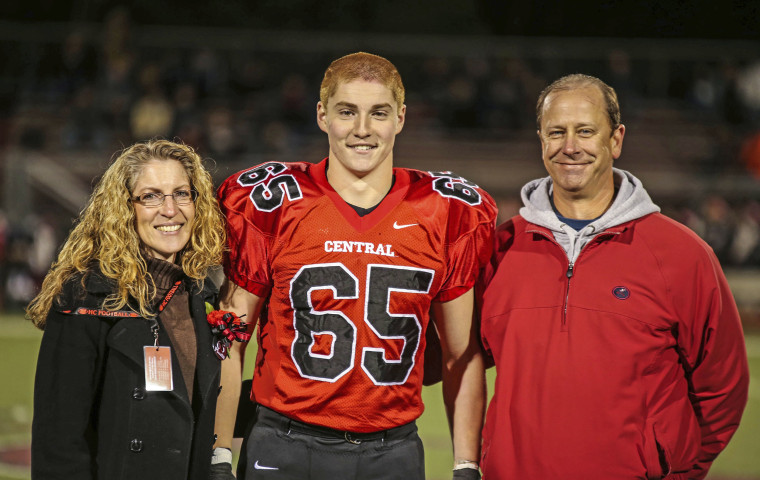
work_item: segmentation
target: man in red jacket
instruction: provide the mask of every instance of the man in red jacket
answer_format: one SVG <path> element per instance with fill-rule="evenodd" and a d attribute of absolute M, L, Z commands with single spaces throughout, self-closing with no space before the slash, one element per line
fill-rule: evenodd
<path fill-rule="evenodd" d="M 521 190 L 524 205 L 519 214 L 498 228 L 496 251 L 486 273 L 482 298 L 482 339 L 498 370 L 494 396 L 487 411 L 481 464 L 484 479 L 702 479 L 737 428 L 747 399 L 749 374 L 738 310 L 720 266 L 710 247 L 684 226 L 662 215 L 636 177 L 612 166 L 620 155 L 625 132 L 615 91 L 598 78 L 577 74 L 561 78 L 542 91 L 537 106 L 537 121 L 543 161 L 550 176 L 530 182 Z"/>

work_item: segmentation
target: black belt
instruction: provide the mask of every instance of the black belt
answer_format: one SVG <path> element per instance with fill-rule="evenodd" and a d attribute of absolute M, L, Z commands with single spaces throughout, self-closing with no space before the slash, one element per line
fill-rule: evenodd
<path fill-rule="evenodd" d="M 416 424 L 414 421 L 404 425 L 381 431 L 365 433 L 343 431 L 321 426 L 304 423 L 296 420 L 291 419 L 275 411 L 261 405 L 257 405 L 257 423 L 261 422 L 266 425 L 277 428 L 287 433 L 293 432 L 297 432 L 313 436 L 327 438 L 338 438 L 343 439 L 351 443 L 358 444 L 367 441 L 387 440 L 389 441 L 404 438 L 417 430 Z"/>

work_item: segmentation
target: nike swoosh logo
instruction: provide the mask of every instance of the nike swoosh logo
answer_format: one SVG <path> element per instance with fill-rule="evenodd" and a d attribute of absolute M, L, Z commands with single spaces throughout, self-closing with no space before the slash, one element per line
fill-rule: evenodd
<path fill-rule="evenodd" d="M 396 222 L 394 222 L 393 227 L 395 229 L 401 229 L 409 227 L 418 225 L 418 223 L 408 224 L 400 225 Z"/>
<path fill-rule="evenodd" d="M 254 468 L 257 470 L 279 470 L 279 468 L 260 465 L 258 460 L 257 460 L 254 465 Z"/>

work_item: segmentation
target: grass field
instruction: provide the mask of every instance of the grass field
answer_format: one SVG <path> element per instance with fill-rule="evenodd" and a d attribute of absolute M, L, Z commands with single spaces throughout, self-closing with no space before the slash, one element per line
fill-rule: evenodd
<path fill-rule="evenodd" d="M 37 351 L 41 334 L 18 315 L 0 315 L 0 451 L 27 447 L 30 439 L 33 381 Z M 715 462 L 708 479 L 733 480 L 760 480 L 760 443 L 757 439 L 760 422 L 760 335 L 747 335 L 747 346 L 752 378 L 750 386 L 750 398 L 741 426 L 728 447 Z M 440 386 L 427 388 L 422 392 L 427 409 L 418 422 L 421 436 L 425 445 L 427 478 L 431 480 L 450 480 L 452 459 L 449 435 L 441 398 Z M 0 480 L 14 480 L 29 479 L 28 467 L 10 465 L 6 463 L 0 463 Z M 489 381 L 493 381 L 493 371 L 489 371 Z"/>

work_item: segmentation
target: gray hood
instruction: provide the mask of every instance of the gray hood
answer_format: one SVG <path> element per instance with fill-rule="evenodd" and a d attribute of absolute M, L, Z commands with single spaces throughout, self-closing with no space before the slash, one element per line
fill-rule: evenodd
<path fill-rule="evenodd" d="M 659 212 L 660 208 L 654 204 L 642 184 L 640 180 L 627 171 L 613 168 L 614 181 L 617 188 L 617 193 L 611 206 L 602 216 L 592 222 L 579 232 L 559 220 L 552 207 L 550 199 L 553 184 L 551 177 L 547 177 L 531 181 L 522 188 L 521 195 L 524 205 L 520 210 L 520 215 L 529 222 L 545 227 L 552 231 L 555 239 L 565 250 L 571 263 L 575 262 L 581 250 L 593 237 L 607 229 L 619 225 L 655 212 Z"/>

